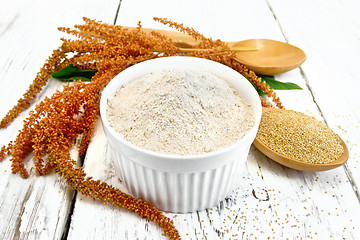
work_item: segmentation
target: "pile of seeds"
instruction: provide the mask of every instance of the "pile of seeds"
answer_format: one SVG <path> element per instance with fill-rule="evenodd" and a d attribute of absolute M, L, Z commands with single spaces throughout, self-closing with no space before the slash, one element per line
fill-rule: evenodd
<path fill-rule="evenodd" d="M 290 110 L 284 110 L 280 111 L 269 111 L 263 114 L 257 135 L 258 138 L 266 145 L 273 150 L 281 154 L 294 159 L 297 160 L 310 163 L 322 164 L 331 162 L 337 160 L 344 152 L 339 136 L 330 129 L 323 123 L 315 119 L 315 118 L 302 113 Z"/>

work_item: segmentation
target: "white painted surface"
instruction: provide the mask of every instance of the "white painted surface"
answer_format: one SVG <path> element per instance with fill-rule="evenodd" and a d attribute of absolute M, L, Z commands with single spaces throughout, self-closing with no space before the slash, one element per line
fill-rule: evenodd
<path fill-rule="evenodd" d="M 359 200 L 360 166 L 360 103 L 357 98 L 359 78 L 357 71 L 360 62 L 358 58 L 360 51 L 360 32 L 359 1 L 354 0 L 346 1 L 335 0 L 327 1 L 282 1 L 276 0 L 234 1 L 196 1 L 185 0 L 178 3 L 160 0 L 149 1 L 133 0 L 122 0 L 116 24 L 135 26 L 140 19 L 145 27 L 164 28 L 151 20 L 154 16 L 167 17 L 193 27 L 208 36 L 230 41 L 252 38 L 269 38 L 288 42 L 303 49 L 308 58 L 301 68 L 276 76 L 280 80 L 294 82 L 303 87 L 303 91 L 277 91 L 285 107 L 304 112 L 326 121 L 347 143 L 350 150 L 350 157 L 346 166 L 326 172 L 314 173 L 305 173 L 285 168 L 266 158 L 253 147 L 250 152 L 246 168 L 240 174 L 243 180 L 240 187 L 219 205 L 204 211 L 190 214 L 168 214 L 184 239 L 283 239 L 287 238 L 318 239 L 360 239 L 360 205 Z M 0 220 L 4 224 L 0 224 L 0 239 L 60 239 L 66 229 L 66 220 L 71 221 L 67 239 L 164 239 L 161 229 L 154 224 L 122 209 L 118 209 L 77 195 L 74 208 L 71 203 L 73 193 L 55 173 L 38 178 L 32 170 L 30 178 L 25 180 L 11 173 L 8 159 L 0 162 Z M 1 94 L 0 117 L 4 116 L 26 89 L 48 55 L 60 44 L 57 26 L 70 26 L 82 22 L 80 17 L 85 16 L 113 23 L 119 1 L 87 1 L 11 1 L 0 0 L 0 84 Z M 99 121 L 85 159 L 85 170 L 89 175 L 107 182 L 126 191 L 118 180 L 101 126 Z M 7 129 L 0 131 L 0 145 L 4 144 L 15 137 L 17 129 L 21 128 L 21 118 L 26 117 L 26 112 Z M 39 99 L 61 87 L 57 81 L 51 81 Z M 69 220 L 69 214 L 72 207 L 74 212 Z"/>
<path fill-rule="evenodd" d="M 84 16 L 101 19 L 105 21 L 113 21 L 119 1 L 114 1 L 106 3 L 95 1 L 50 1 L 44 0 L 26 1 L 18 0 L 10 1 L 0 0 L 0 88 L 2 92 L 0 96 L 0 117 L 2 118 L 17 101 L 25 91 L 46 59 L 61 43 L 60 38 L 65 35 L 56 29 L 60 26 L 72 26 L 76 23 L 81 23 Z M 53 173 L 43 177 L 36 176 L 31 160 L 26 166 L 30 171 L 30 177 L 25 180 L 18 175 L 11 174 L 10 163 L 7 158 L 0 163 L 0 239 L 61 239 L 68 219 L 74 193 L 59 176 Z M 0 146 L 4 145 L 10 140 L 15 139 L 18 129 L 22 129 L 22 120 L 28 115 L 24 112 L 16 121 L 5 129 L 0 130 Z M 60 82 L 51 80 L 45 89 L 39 96 L 36 101 L 49 95 L 62 86 Z"/>

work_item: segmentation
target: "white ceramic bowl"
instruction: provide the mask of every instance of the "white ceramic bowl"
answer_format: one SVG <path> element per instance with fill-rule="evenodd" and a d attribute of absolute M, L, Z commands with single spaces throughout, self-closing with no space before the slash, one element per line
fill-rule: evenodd
<path fill-rule="evenodd" d="M 248 155 L 249 149 L 255 137 L 261 117 L 261 105 L 258 94 L 250 83 L 243 76 L 232 69 L 219 63 L 205 59 L 190 57 L 164 57 L 139 63 L 123 71 L 113 79 L 103 91 L 100 106 L 101 118 L 108 141 L 113 154 L 113 159 L 121 179 L 129 191 L 134 197 L 141 198 L 153 204 L 161 210 L 175 212 L 188 212 L 199 211 L 216 205 L 239 186 L 240 174 Z M 246 102 L 252 106 L 255 114 L 255 124 L 243 138 L 226 148 L 217 151 L 199 155 L 191 155 L 185 156 L 157 153 L 138 147 L 123 139 L 121 135 L 115 132 L 109 124 L 106 113 L 107 102 L 124 83 L 137 79 L 151 72 L 163 69 L 192 69 L 209 72 L 229 82 L 240 94 Z"/>

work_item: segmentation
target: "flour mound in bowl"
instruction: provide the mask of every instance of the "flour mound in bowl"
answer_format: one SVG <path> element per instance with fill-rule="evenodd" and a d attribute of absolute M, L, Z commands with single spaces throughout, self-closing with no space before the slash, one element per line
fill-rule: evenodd
<path fill-rule="evenodd" d="M 117 132 L 121 134 L 124 139 L 137 146 L 151 151 L 169 154 L 184 155 L 196 155 L 215 151 L 229 146 L 243 137 L 254 124 L 254 114 L 252 109 L 239 95 L 237 91 L 224 80 L 208 72 L 189 70 L 166 69 L 157 72 L 153 72 L 139 79 L 131 81 L 123 85 L 107 103 L 107 117 L 112 128 Z"/>

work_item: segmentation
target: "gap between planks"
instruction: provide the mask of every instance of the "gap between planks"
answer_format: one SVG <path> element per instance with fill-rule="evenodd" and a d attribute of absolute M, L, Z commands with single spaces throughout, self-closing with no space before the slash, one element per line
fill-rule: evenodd
<path fill-rule="evenodd" d="M 302 76 L 305 81 L 307 89 L 308 89 L 318 110 L 321 117 L 327 126 L 329 126 L 328 122 L 321 108 L 315 98 L 314 92 L 310 85 L 309 81 L 302 67 L 300 65 L 299 69 Z M 342 167 L 350 183 L 359 203 L 360 203 L 360 190 L 356 183 L 352 174 L 348 167 L 347 163 L 345 163 L 343 167 Z M 286 42 L 289 43 L 289 42 L 288 38 L 279 18 L 276 15 L 275 11 L 268 0 L 265 0 L 265 1 L 269 8 L 273 16 L 276 21 L 281 32 Z"/>
<path fill-rule="evenodd" d="M 73 195 L 67 219 L 65 228 L 61 238 L 61 240 L 66 240 L 68 236 L 71 224 L 72 218 L 77 198 L 77 196 L 78 192 L 75 190 Z M 115 25 L 120 9 L 122 1 L 123 0 L 119 0 L 119 3 L 115 13 L 114 22 L 113 20 L 113 25 Z M 83 166 L 86 154 L 86 150 L 83 156 L 82 155 L 79 161 L 80 166 Z"/>
<path fill-rule="evenodd" d="M 64 229 L 64 231 L 61 237 L 61 240 L 66 240 L 68 236 L 71 223 L 72 216 L 73 214 L 76 201 L 77 195 L 77 191 L 75 190 L 71 201 L 68 214 L 66 223 Z"/>
<path fill-rule="evenodd" d="M 113 23 L 113 25 L 116 25 L 116 23 L 120 9 L 122 1 L 123 0 L 120 0 L 116 11 L 115 17 Z"/>

